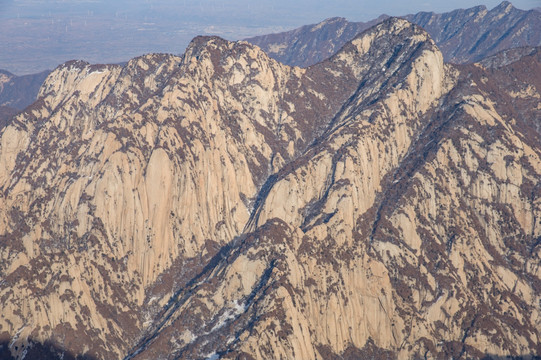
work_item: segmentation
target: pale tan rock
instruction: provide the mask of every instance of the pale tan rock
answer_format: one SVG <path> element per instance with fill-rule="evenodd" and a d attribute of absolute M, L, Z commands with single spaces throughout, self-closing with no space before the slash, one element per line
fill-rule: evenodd
<path fill-rule="evenodd" d="M 425 32 L 403 20 L 391 19 L 355 39 L 330 60 L 306 69 L 287 67 L 269 59 L 260 49 L 243 42 L 233 43 L 217 38 L 195 38 L 183 57 L 153 53 L 132 60 L 125 66 L 94 66 L 78 61 L 61 66 L 51 74 L 40 91 L 40 102 L 17 117 L 0 135 L 0 237 L 7 244 L 1 248 L 0 335 L 10 337 L 22 355 L 21 345 L 50 340 L 73 352 L 104 358 L 208 358 L 218 353 L 229 359 L 248 354 L 257 359 L 286 358 L 316 359 L 353 353 L 388 352 L 399 358 L 528 354 L 539 344 L 540 251 L 534 240 L 541 236 L 541 201 L 537 190 L 541 171 L 541 152 L 519 125 L 476 84 L 489 84 L 443 62 L 442 55 Z M 535 97 L 529 89 L 516 97 Z"/>

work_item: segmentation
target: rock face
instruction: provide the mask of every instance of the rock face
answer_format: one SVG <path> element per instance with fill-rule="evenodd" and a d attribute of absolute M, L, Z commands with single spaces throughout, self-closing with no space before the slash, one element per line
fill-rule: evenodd
<path fill-rule="evenodd" d="M 540 50 L 531 49 L 508 60 L 459 67 L 444 64 L 441 52 L 425 31 L 405 20 L 392 18 L 355 37 L 330 59 L 305 69 L 282 65 L 251 44 L 210 37 L 195 38 L 182 57 L 154 54 L 132 59 L 125 67 L 69 62 L 52 72 L 40 90 L 39 99 L 0 131 L 0 339 L 5 345 L 0 352 L 27 359 L 35 354 L 103 359 L 236 358 L 432 358 L 541 355 L 541 197 L 541 150 L 539 126 Z"/>
<path fill-rule="evenodd" d="M 460 9 L 441 14 L 422 12 L 415 14 L 403 16 L 403 18 L 421 26 L 429 33 L 440 49 L 446 62 L 461 64 L 475 62 L 506 49 L 524 46 L 541 46 L 541 12 L 536 9 L 525 11 L 514 8 L 511 3 L 505 1 L 490 11 L 484 6 L 479 6 L 468 9 Z M 258 45 L 272 57 L 288 65 L 306 67 L 312 65 L 329 57 L 354 36 L 371 26 L 384 20 L 388 16 L 383 16 L 370 22 L 350 22 L 341 18 L 328 19 L 318 24 L 305 26 L 288 32 L 255 37 L 246 40 L 252 43 Z"/>

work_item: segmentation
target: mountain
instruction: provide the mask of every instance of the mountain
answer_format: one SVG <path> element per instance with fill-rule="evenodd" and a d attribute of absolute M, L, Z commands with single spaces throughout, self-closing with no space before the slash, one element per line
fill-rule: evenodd
<path fill-rule="evenodd" d="M 442 14 L 422 12 L 402 17 L 424 28 L 434 40 L 442 52 L 446 62 L 461 64 L 475 62 L 509 48 L 525 46 L 541 46 L 541 13 L 535 10 L 525 11 L 514 8 L 511 3 L 505 1 L 490 11 L 484 6 L 479 6 L 468 9 L 461 9 Z M 292 31 L 250 38 L 247 41 L 260 47 L 272 57 L 288 65 L 306 67 L 328 58 L 355 35 L 388 17 L 383 14 L 381 17 L 368 23 L 350 22 L 342 18 L 328 19 L 318 24 L 305 26 Z"/>
<path fill-rule="evenodd" d="M 349 22 L 344 18 L 337 17 L 327 19 L 318 24 L 312 25 L 307 25 L 294 30 L 281 33 L 264 35 L 246 39 L 249 42 L 260 47 L 273 58 L 284 64 L 295 66 L 307 67 L 323 60 L 329 57 L 335 53 L 347 42 L 363 31 L 388 18 L 388 15 L 383 15 L 376 19 L 368 22 Z"/>
<path fill-rule="evenodd" d="M 37 74 L 18 76 L 4 70 L 0 70 L 0 128 L 3 127 L 6 121 L 18 112 L 35 101 L 40 88 L 50 71 L 45 71 Z"/>
<path fill-rule="evenodd" d="M 231 42 L 215 37 L 196 37 L 182 57 L 155 53 L 133 59 L 125 65 L 93 65 L 75 60 L 54 69 L 40 89 L 38 100 L 0 131 L 0 320 L 0 354 L 33 357 L 106 359 L 285 358 L 481 358 L 485 356 L 540 356 L 541 302 L 541 149 L 539 127 L 540 51 L 536 48 L 473 65 L 445 65 L 441 51 L 423 29 L 403 19 L 390 18 L 355 37 L 330 58 L 306 69 L 282 65 L 248 42 Z"/>
<path fill-rule="evenodd" d="M 489 11 L 483 6 L 473 8 L 465 10 L 457 10 L 445 14 L 423 13 L 407 16 L 405 18 L 423 27 L 431 35 L 445 55 L 444 60 L 455 63 L 466 63 L 475 62 L 501 51 L 510 48 L 525 46 L 541 46 L 541 13 L 535 10 L 525 11 L 514 8 L 511 3 L 505 1 L 496 7 Z"/>
<path fill-rule="evenodd" d="M 33 103 L 36 99 L 40 88 L 50 71 L 45 71 L 35 74 L 20 76 L 14 75 L 4 70 L 0 70 L 0 106 L 8 106 L 15 109 L 20 110 Z"/>

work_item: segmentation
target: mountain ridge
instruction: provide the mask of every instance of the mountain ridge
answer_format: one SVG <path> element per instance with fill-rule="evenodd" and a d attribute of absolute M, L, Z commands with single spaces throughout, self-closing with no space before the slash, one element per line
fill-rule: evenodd
<path fill-rule="evenodd" d="M 514 9 L 510 3 L 505 1 L 490 11 L 484 5 L 468 9 L 460 9 L 442 14 L 426 12 L 403 16 L 410 21 L 426 27 L 441 49 L 447 61 L 462 63 L 474 62 L 510 47 L 523 46 L 541 46 L 541 39 L 537 34 L 541 28 L 539 14 L 535 9 L 528 11 Z M 376 19 L 366 22 L 349 22 L 344 18 L 329 18 L 318 24 L 305 26 L 285 33 L 264 35 L 246 40 L 261 46 L 268 54 L 285 64 L 305 67 L 320 61 L 336 52 L 345 42 L 361 32 L 389 17 L 384 14 Z M 11 80 L 7 87 L 0 90 L 0 126 L 5 123 L 14 115 L 35 100 L 40 86 L 48 72 L 18 77 L 3 71 Z M 469 34 L 479 34 L 476 39 L 467 39 Z M 494 39 L 492 34 L 504 34 L 503 38 Z M 497 22 L 503 23 L 505 28 L 495 27 Z M 497 13 L 491 17 L 489 13 Z M 463 41 L 462 45 L 456 42 Z"/>
<path fill-rule="evenodd" d="M 356 36 L 335 55 L 306 69 L 279 64 L 254 45 L 211 37 L 196 37 L 183 56 L 151 54 L 133 59 L 123 66 L 69 62 L 53 71 L 40 90 L 39 99 L 0 131 L 0 271 L 6 275 L 0 286 L 0 340 L 9 340 L 11 353 L 21 356 L 33 342 L 50 341 L 72 354 L 97 358 L 284 358 L 359 357 L 377 354 L 392 357 L 465 357 L 539 355 L 541 269 L 539 265 L 541 149 L 535 134 L 539 109 L 533 108 L 541 83 L 524 69 L 539 73 L 539 51 L 524 52 L 485 65 L 445 65 L 440 50 L 425 31 L 405 20 L 391 18 Z"/>
<path fill-rule="evenodd" d="M 510 47 L 541 46 L 541 14 L 534 9 L 526 11 L 514 8 L 510 2 L 504 1 L 490 11 L 483 5 L 466 9 L 459 9 L 441 14 L 430 12 L 421 12 L 400 17 L 424 27 L 436 42 L 444 55 L 445 61 L 459 64 L 475 62 Z M 307 67 L 328 57 L 354 36 L 388 17 L 382 14 L 379 18 L 368 22 L 350 22 L 342 18 L 329 18 L 318 24 L 308 25 L 283 33 L 252 37 L 245 40 L 261 47 L 274 58 L 288 65 Z M 504 34 L 501 38 L 498 34 Z"/>

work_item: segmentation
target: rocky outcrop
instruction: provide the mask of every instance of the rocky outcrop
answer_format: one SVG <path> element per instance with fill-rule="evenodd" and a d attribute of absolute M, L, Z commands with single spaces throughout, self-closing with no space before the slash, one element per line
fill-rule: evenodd
<path fill-rule="evenodd" d="M 358 358 L 369 357 L 430 358 L 539 355 L 541 283 L 540 263 L 541 209 L 539 186 L 541 159 L 537 122 L 539 108 L 532 108 L 541 85 L 518 70 L 526 65 L 539 75 L 540 60 L 535 49 L 502 66 L 475 65 L 459 67 L 444 64 L 442 54 L 424 29 L 394 17 L 360 34 L 329 59 L 306 69 L 282 65 L 248 42 L 231 43 L 216 37 L 196 37 L 182 57 L 155 53 L 134 59 L 122 67 L 69 62 L 53 71 L 40 90 L 39 100 L 0 132 L 0 272 L 0 339 L 19 358 L 44 344 L 54 344 L 53 351 L 99 358 L 153 359 L 164 358 Z"/>
<path fill-rule="evenodd" d="M 31 338 L 37 341 L 51 340 L 77 352 L 98 356 L 119 356 L 164 303 L 173 291 L 195 275 L 218 250 L 240 234 L 246 223 L 258 189 L 269 175 L 300 154 L 326 126 L 326 122 L 358 87 L 359 78 L 351 64 L 337 62 L 336 66 L 307 71 L 278 64 L 258 49 L 246 43 L 228 43 L 220 38 L 195 38 L 182 58 L 169 55 L 149 55 L 134 59 L 125 66 L 96 66 L 81 62 L 66 63 L 51 74 L 41 89 L 39 101 L 16 118 L 2 133 L 0 184 L 3 194 L 0 203 L 0 221 L 3 239 L 3 314 L 15 314 L 2 320 L 2 331 L 20 341 L 19 348 Z M 91 345 L 76 341 L 76 337 L 93 339 Z M 40 274 L 39 281 L 31 277 L 36 273 Z"/>
<path fill-rule="evenodd" d="M 527 11 L 514 8 L 511 3 L 505 1 L 489 11 L 484 5 L 466 9 L 459 9 L 446 13 L 440 14 L 424 12 L 403 16 L 403 18 L 424 28 L 434 40 L 443 54 L 445 61 L 458 64 L 471 63 L 510 48 L 541 45 L 541 13 L 535 9 Z M 259 46 L 276 59 L 288 65 L 306 67 L 312 65 L 329 57 L 348 41 L 364 30 L 389 17 L 383 14 L 379 18 L 366 23 L 360 22 L 350 22 L 342 18 L 332 18 L 315 25 L 308 25 L 291 31 L 249 38 L 248 41 Z"/>
<path fill-rule="evenodd" d="M 259 206 L 253 211 L 247 234 L 204 277 L 173 299 L 174 306 L 167 311 L 167 319 L 138 347 L 140 358 L 160 357 L 161 350 L 173 341 L 181 358 L 210 357 L 300 358 L 363 357 L 375 349 L 391 351 L 390 357 L 482 357 L 486 355 L 519 355 L 538 354 L 539 302 L 538 244 L 539 230 L 537 196 L 527 189 L 538 186 L 540 148 L 524 139 L 525 128 L 513 123 L 512 115 L 490 99 L 490 92 L 483 85 L 483 75 L 471 80 L 477 66 L 462 73 L 443 65 L 440 55 L 425 35 L 414 36 L 409 29 L 393 29 L 395 45 L 406 43 L 400 35 L 417 40 L 394 51 L 398 61 L 392 61 L 392 47 L 382 45 L 386 36 L 383 25 L 353 41 L 359 52 L 379 45 L 391 59 L 378 59 L 369 65 L 363 85 L 334 118 L 328 129 L 306 153 L 276 175 Z M 411 58 L 399 52 L 404 49 L 417 49 Z M 373 70 L 385 63 L 384 71 Z M 516 267 L 510 266 L 513 257 Z"/>

